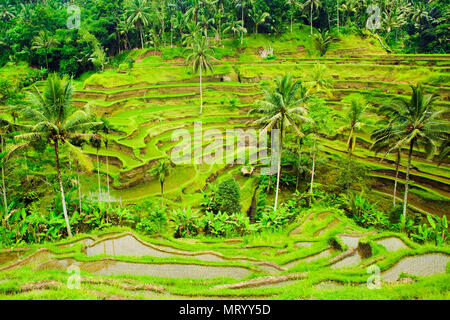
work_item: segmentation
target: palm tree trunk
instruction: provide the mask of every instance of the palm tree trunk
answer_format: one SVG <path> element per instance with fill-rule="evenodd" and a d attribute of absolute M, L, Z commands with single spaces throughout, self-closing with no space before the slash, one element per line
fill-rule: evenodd
<path fill-rule="evenodd" d="M 163 206 L 164 203 L 164 199 L 163 184 L 165 183 L 161 182 L 160 181 L 161 191 L 161 202 Z"/>
<path fill-rule="evenodd" d="M 81 192 L 81 185 L 79 171 L 79 166 L 77 162 L 77 172 L 78 188 L 79 205 L 79 212 L 81 216 L 82 211 L 82 207 Z"/>
<path fill-rule="evenodd" d="M 202 68 L 200 65 L 200 91 L 201 105 L 200 114 L 202 114 L 203 108 L 203 102 L 202 87 Z"/>
<path fill-rule="evenodd" d="M 281 121 L 280 132 L 280 139 L 279 143 L 280 147 L 279 146 L 278 165 L 277 180 L 276 193 L 275 198 L 274 211 L 276 211 L 277 207 L 278 197 L 279 193 L 279 189 L 281 170 L 281 158 L 283 142 L 283 117 Z"/>
<path fill-rule="evenodd" d="M 312 196 L 313 192 L 313 186 L 315 173 L 316 153 L 316 136 L 314 139 L 313 154 L 312 161 L 313 159 L 312 168 L 311 180 L 310 193 Z"/>
<path fill-rule="evenodd" d="M 340 23 L 339 18 L 339 0 L 337 0 L 337 31 L 339 35 L 339 21 Z"/>
<path fill-rule="evenodd" d="M 403 217 L 404 217 L 402 229 L 404 230 L 405 228 L 406 219 L 407 201 L 408 194 L 409 180 L 409 175 L 411 162 L 412 154 L 414 143 L 414 138 L 410 143 L 410 147 L 408 157 L 408 161 L 406 174 L 405 185 L 404 199 L 403 210 Z"/>
<path fill-rule="evenodd" d="M 398 180 L 399 169 L 400 159 L 401 154 L 400 153 L 400 149 L 397 150 L 396 168 L 396 172 L 394 185 L 393 198 L 393 207 L 395 207 L 396 203 L 396 195 Z"/>
<path fill-rule="evenodd" d="M 140 33 L 141 45 L 141 49 L 144 49 L 143 36 L 143 28 L 141 24 L 139 28 L 140 29 Z"/>
<path fill-rule="evenodd" d="M 290 27 L 290 31 L 292 34 L 293 30 L 293 13 L 291 12 Z"/>
<path fill-rule="evenodd" d="M 300 175 L 299 176 L 301 166 L 302 150 L 303 142 L 302 138 L 300 138 L 299 145 L 300 145 L 299 148 L 298 159 L 297 176 L 296 187 L 296 191 L 298 191 Z"/>
<path fill-rule="evenodd" d="M 311 19 L 310 21 L 311 35 L 313 35 L 312 23 L 313 17 L 313 6 L 311 1 L 310 8 L 310 19 Z"/>
<path fill-rule="evenodd" d="M 5 165 L 4 156 L 2 159 L 1 171 L 2 175 L 2 185 L 3 201 L 5 216 L 6 219 L 8 212 L 8 205 L 6 191 L 5 176 L 4 163 Z M 0 147 L 2 153 L 4 149 L 3 142 L 3 135 L 0 135 Z"/>
<path fill-rule="evenodd" d="M 109 205 L 111 201 L 110 193 L 110 189 L 109 172 L 109 158 L 107 154 L 106 157 L 106 167 L 107 173 L 106 171 L 107 175 L 107 184 L 108 200 Z"/>
<path fill-rule="evenodd" d="M 45 53 L 46 65 L 47 71 L 49 69 L 48 62 L 47 48 L 46 50 L 45 48 Z"/>
<path fill-rule="evenodd" d="M 66 224 L 67 232 L 69 237 L 72 237 L 71 228 L 70 230 L 70 225 L 67 212 L 66 204 L 64 192 L 63 185 L 60 168 L 59 155 L 58 140 L 56 140 L 54 145 L 55 151 L 56 163 L 56 167 L 58 178 L 60 188 L 60 192 L 61 198 L 64 217 Z"/>
<path fill-rule="evenodd" d="M 101 186 L 100 175 L 99 168 L 100 170 L 99 157 L 99 153 L 97 148 L 97 168 L 98 184 L 98 200 L 100 203 L 101 199 Z"/>

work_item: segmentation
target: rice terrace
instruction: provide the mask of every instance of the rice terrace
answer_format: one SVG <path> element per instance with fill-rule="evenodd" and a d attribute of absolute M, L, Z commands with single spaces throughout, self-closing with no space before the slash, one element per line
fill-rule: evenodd
<path fill-rule="evenodd" d="M 0 0 L 0 300 L 419 300 L 448 300 L 450 296 L 450 252 L 448 219 L 450 204 L 450 108 L 449 0 L 83 0 Z"/>

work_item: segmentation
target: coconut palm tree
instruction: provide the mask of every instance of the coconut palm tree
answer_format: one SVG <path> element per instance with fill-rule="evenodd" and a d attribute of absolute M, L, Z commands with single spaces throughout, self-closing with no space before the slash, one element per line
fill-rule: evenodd
<path fill-rule="evenodd" d="M 356 145 L 356 135 L 363 125 L 365 121 L 365 112 L 369 105 L 366 101 L 363 96 L 358 94 L 354 95 L 350 95 L 345 98 L 344 101 L 347 104 L 345 108 L 345 115 L 343 119 L 346 124 L 337 130 L 340 132 L 344 132 L 348 131 L 349 133 L 347 141 L 347 151 L 350 159 L 351 158 Z"/>
<path fill-rule="evenodd" d="M 236 34 L 240 35 L 240 40 L 241 46 L 243 43 L 243 36 L 246 32 L 247 34 L 247 29 L 243 27 L 242 22 L 242 21 L 231 20 L 229 23 L 227 23 L 224 29 L 223 33 L 232 32 L 233 34 L 233 38 L 234 38 Z"/>
<path fill-rule="evenodd" d="M 322 5 L 321 0 L 307 0 L 303 5 L 303 7 L 304 9 L 308 7 L 310 11 L 310 21 L 311 35 L 313 35 L 313 26 L 312 28 L 313 20 L 313 12 L 319 9 Z"/>
<path fill-rule="evenodd" d="M 192 48 L 187 49 L 190 53 L 186 60 L 188 65 L 192 66 L 195 75 L 198 71 L 200 74 L 200 93 L 201 103 L 200 114 L 202 114 L 203 108 L 202 80 L 202 72 L 213 71 L 214 69 L 211 61 L 216 59 L 214 57 L 214 52 L 207 39 L 205 38 L 200 38 L 194 43 Z"/>
<path fill-rule="evenodd" d="M 295 11 L 295 10 L 299 5 L 298 0 L 286 0 L 286 4 L 290 7 L 289 12 L 290 10 L 290 31 L 292 34 L 293 30 L 293 18 Z"/>
<path fill-rule="evenodd" d="M 160 182 L 161 192 L 161 201 L 163 204 L 164 190 L 164 186 L 165 180 L 170 173 L 171 169 L 171 165 L 170 162 L 165 159 L 162 160 L 161 159 L 157 166 L 152 169 L 151 170 L 150 174 L 151 172 L 152 176 Z"/>
<path fill-rule="evenodd" d="M 135 25 L 138 30 L 139 30 L 141 46 L 142 50 L 144 47 L 144 40 L 143 33 L 144 33 L 143 29 L 148 26 L 151 20 L 152 14 L 151 7 L 147 0 L 131 0 L 128 4 L 125 13 L 127 17 L 127 23 L 131 25 Z"/>
<path fill-rule="evenodd" d="M 255 36 L 257 35 L 258 31 L 258 26 L 262 24 L 266 21 L 266 19 L 270 17 L 270 15 L 268 12 L 264 12 L 256 5 L 254 1 L 252 1 L 252 6 L 250 10 L 249 11 L 249 15 L 253 22 L 255 26 L 254 32 Z"/>
<path fill-rule="evenodd" d="M 57 46 L 59 42 L 52 36 L 49 35 L 48 31 L 44 30 L 41 30 L 37 36 L 33 39 L 32 45 L 31 49 L 43 49 L 45 55 L 46 65 L 47 71 L 48 69 L 48 49 L 53 48 Z"/>
<path fill-rule="evenodd" d="M 329 31 L 323 31 L 316 33 L 313 37 L 314 42 L 316 49 L 320 52 L 320 56 L 324 56 L 327 51 L 329 46 L 333 40 L 333 38 L 329 33 Z"/>
<path fill-rule="evenodd" d="M 45 141 L 54 147 L 55 155 L 55 161 L 63 212 L 66 224 L 68 236 L 72 237 L 67 210 L 61 173 L 60 160 L 60 146 L 66 145 L 79 162 L 90 172 L 92 169 L 92 164 L 80 149 L 70 143 L 68 139 L 79 138 L 83 139 L 97 136 L 87 132 L 100 123 L 92 121 L 92 114 L 88 107 L 78 110 L 73 107 L 71 102 L 73 90 L 72 80 L 66 76 L 60 77 L 56 74 L 51 74 L 47 80 L 44 92 L 42 93 L 36 88 L 36 93 L 28 95 L 32 105 L 25 105 L 13 106 L 9 108 L 19 111 L 27 123 L 21 127 L 25 132 L 14 137 L 25 142 L 15 146 L 9 153 L 8 157 L 14 152 L 23 148 L 29 147 L 33 142 L 40 141 Z"/>
<path fill-rule="evenodd" d="M 249 114 L 256 114 L 261 116 L 252 123 L 258 125 L 264 125 L 260 135 L 268 134 L 266 133 L 276 127 L 280 130 L 280 145 L 278 157 L 277 182 L 274 210 L 274 212 L 277 208 L 281 170 L 281 157 L 283 146 L 284 130 L 288 128 L 292 128 L 298 137 L 304 137 L 297 123 L 308 122 L 312 121 L 306 117 L 307 111 L 304 105 L 304 101 L 299 96 L 299 90 L 301 83 L 293 81 L 292 75 L 285 75 L 275 79 L 275 88 L 267 87 L 264 88 L 264 100 L 257 102 L 257 106 L 249 111 Z"/>
<path fill-rule="evenodd" d="M 330 97 L 332 96 L 331 90 L 333 87 L 333 83 L 331 78 L 327 72 L 327 67 L 319 63 L 314 66 L 311 80 L 305 84 L 308 86 L 308 94 L 310 95 L 319 93 L 324 92 Z"/>
<path fill-rule="evenodd" d="M 428 157 L 432 157 L 436 150 L 436 143 L 440 142 L 444 143 L 450 131 L 450 125 L 446 122 L 437 120 L 442 112 L 433 110 L 432 107 L 433 102 L 438 98 L 436 95 L 425 95 L 422 86 L 419 84 L 415 86 L 411 86 L 412 92 L 410 99 L 398 99 L 396 104 L 383 106 L 380 110 L 388 115 L 391 119 L 392 126 L 385 130 L 385 134 L 396 142 L 388 151 L 399 149 L 403 146 L 407 146 L 409 148 L 405 182 L 405 186 L 403 208 L 403 225 L 406 220 L 406 214 L 411 163 L 414 147 L 422 147 Z"/>
<path fill-rule="evenodd" d="M 384 150 L 385 156 L 392 151 L 389 149 L 396 143 L 391 133 L 392 127 L 392 123 L 389 121 L 388 125 L 376 130 L 374 130 L 370 138 L 376 141 L 371 145 L 371 149 L 375 151 L 376 154 Z M 397 148 L 395 151 L 396 157 L 395 166 L 396 164 L 396 170 L 394 183 L 393 198 L 393 208 L 396 204 L 396 196 L 397 190 L 399 169 L 401 158 L 401 149 Z M 382 161 L 384 157 L 380 160 Z"/>

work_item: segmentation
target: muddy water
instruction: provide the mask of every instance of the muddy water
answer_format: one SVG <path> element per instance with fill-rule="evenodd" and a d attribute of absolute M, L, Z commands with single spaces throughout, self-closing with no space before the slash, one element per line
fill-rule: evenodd
<path fill-rule="evenodd" d="M 355 254 L 354 254 L 343 259 L 337 262 L 331 266 L 331 269 L 345 268 L 357 265 L 362 261 L 361 257 L 356 251 Z"/>
<path fill-rule="evenodd" d="M 446 266 L 450 261 L 450 256 L 442 254 L 430 254 L 432 253 L 422 255 L 402 258 L 399 262 L 389 269 L 381 273 L 382 278 L 386 281 L 392 282 L 397 280 L 401 272 L 419 276 L 427 276 L 437 274 L 441 274 L 446 272 Z"/>
<path fill-rule="evenodd" d="M 52 269 L 64 269 L 72 265 L 78 266 L 81 270 L 99 275 L 138 275 L 159 277 L 172 278 L 190 278 L 195 279 L 218 278 L 226 277 L 227 278 L 241 279 L 246 277 L 252 272 L 246 268 L 240 267 L 209 266 L 190 264 L 160 264 L 138 263 L 119 261 L 106 260 L 87 262 L 81 262 L 70 259 L 60 259 L 46 262 L 37 267 L 41 270 Z"/>
<path fill-rule="evenodd" d="M 320 252 L 316 254 L 314 254 L 305 258 L 301 258 L 301 259 L 290 262 L 282 266 L 287 269 L 288 269 L 298 264 L 299 263 L 304 262 L 308 263 L 312 262 L 321 258 L 325 258 L 331 256 L 334 250 L 328 249 L 325 250 Z"/>
<path fill-rule="evenodd" d="M 296 248 L 301 247 L 309 247 L 313 245 L 315 243 L 313 242 L 296 242 L 295 245 Z"/>
<path fill-rule="evenodd" d="M 383 246 L 389 251 L 396 251 L 400 249 L 406 249 L 410 248 L 400 239 L 395 237 L 389 237 L 391 238 L 386 238 L 375 241 L 377 243 Z"/>
<path fill-rule="evenodd" d="M 8 263 L 12 261 L 20 259 L 26 252 L 12 251 L 3 251 L 5 252 L 0 252 L 0 266 Z"/>
<path fill-rule="evenodd" d="M 137 257 L 148 256 L 164 258 L 177 256 L 190 257 L 200 260 L 207 261 L 224 261 L 225 259 L 212 254 L 202 254 L 194 255 L 191 253 L 187 254 L 186 252 L 178 251 L 173 249 L 171 250 L 166 249 L 160 250 L 156 247 L 151 247 L 142 243 L 130 235 L 127 235 L 119 238 L 106 240 L 96 244 L 93 246 L 86 249 L 87 256 L 93 256 L 101 254 L 105 254 L 115 256 L 133 256 Z"/>
<path fill-rule="evenodd" d="M 290 280 L 281 282 L 276 283 L 266 284 L 259 286 L 254 287 L 256 288 L 273 288 L 284 287 L 293 284 L 297 283 L 300 280 Z"/>
<path fill-rule="evenodd" d="M 358 243 L 359 239 L 361 236 L 356 236 L 358 235 L 353 236 L 343 235 L 339 235 L 339 236 L 344 243 L 350 248 L 356 248 L 358 247 Z"/>

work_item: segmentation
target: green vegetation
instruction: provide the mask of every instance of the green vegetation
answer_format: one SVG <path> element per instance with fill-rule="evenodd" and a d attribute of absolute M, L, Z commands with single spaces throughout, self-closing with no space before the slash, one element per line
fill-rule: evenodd
<path fill-rule="evenodd" d="M 327 0 L 174 1 L 132 0 L 70 1 L 82 9 L 79 27 L 62 0 L 33 1 L 5 0 L 0 2 L 0 299 L 135 299 L 214 299 L 218 298 L 321 299 L 449 299 L 449 245 L 448 212 L 450 197 L 449 140 L 449 63 L 446 21 L 449 5 L 443 1 L 376 0 L 381 13 L 379 27 L 370 29 L 369 3 Z M 81 288 L 68 289 L 67 267 L 81 269 Z"/>

